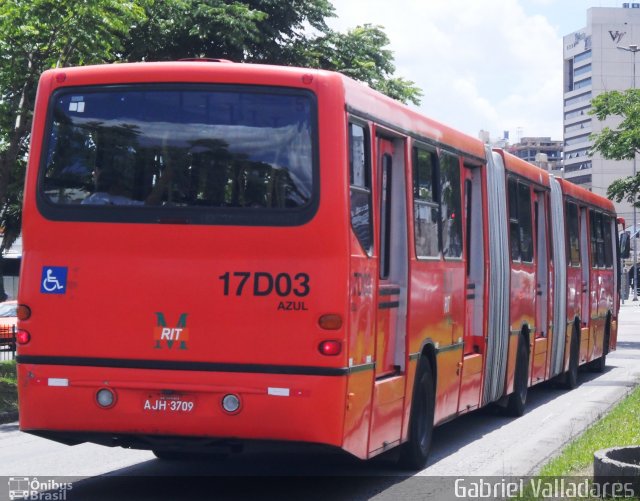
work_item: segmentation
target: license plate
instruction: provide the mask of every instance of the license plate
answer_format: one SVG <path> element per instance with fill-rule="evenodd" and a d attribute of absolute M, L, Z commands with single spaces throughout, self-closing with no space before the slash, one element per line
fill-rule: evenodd
<path fill-rule="evenodd" d="M 143 399 L 143 410 L 153 412 L 178 413 L 189 413 L 195 411 L 195 397 L 190 395 L 181 395 L 173 394 L 169 395 L 159 394 L 152 394 Z"/>

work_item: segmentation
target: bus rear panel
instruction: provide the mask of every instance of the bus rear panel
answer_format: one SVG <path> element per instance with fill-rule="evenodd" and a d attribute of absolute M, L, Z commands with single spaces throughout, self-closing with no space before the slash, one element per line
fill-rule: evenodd
<path fill-rule="evenodd" d="M 320 74 L 303 77 L 302 72 L 246 71 L 238 65 L 181 63 L 155 66 L 152 72 L 140 66 L 54 70 L 43 75 L 39 90 L 27 185 L 24 234 L 25 254 L 20 296 L 32 315 L 20 325 L 31 337 L 19 350 L 21 428 L 68 442 L 93 441 L 159 448 L 161 436 L 287 440 L 342 445 L 347 372 L 345 322 L 347 311 L 348 223 L 344 174 L 334 167 L 345 151 L 319 131 L 340 112 L 340 91 L 322 90 Z"/>

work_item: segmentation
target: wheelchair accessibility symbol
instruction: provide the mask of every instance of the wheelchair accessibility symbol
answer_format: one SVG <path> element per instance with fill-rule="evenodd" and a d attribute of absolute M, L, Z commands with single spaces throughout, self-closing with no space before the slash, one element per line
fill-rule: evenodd
<path fill-rule="evenodd" d="M 67 275 L 68 271 L 67 267 L 45 266 L 42 271 L 41 286 L 40 292 L 44 294 L 65 294 L 67 285 Z"/>

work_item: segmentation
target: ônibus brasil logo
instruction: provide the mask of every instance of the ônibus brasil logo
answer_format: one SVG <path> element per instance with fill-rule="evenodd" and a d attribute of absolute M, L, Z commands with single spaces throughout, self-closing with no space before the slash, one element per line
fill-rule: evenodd
<path fill-rule="evenodd" d="M 187 313 L 181 313 L 175 327 L 168 326 L 163 312 L 156 312 L 157 325 L 154 330 L 155 349 L 160 349 L 164 347 L 169 349 L 178 348 L 176 349 L 186 350 L 189 339 L 189 331 L 187 327 Z"/>
<path fill-rule="evenodd" d="M 72 483 L 68 482 L 60 482 L 54 478 L 48 478 L 45 480 L 40 480 L 36 477 L 32 478 L 28 477 L 9 477 L 8 481 L 9 495 L 9 500 L 13 501 L 18 500 L 58 501 L 67 501 L 67 492 L 73 489 Z"/>

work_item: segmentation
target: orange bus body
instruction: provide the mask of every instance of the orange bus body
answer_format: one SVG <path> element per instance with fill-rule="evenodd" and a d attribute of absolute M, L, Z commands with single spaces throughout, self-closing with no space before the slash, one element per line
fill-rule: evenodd
<path fill-rule="evenodd" d="M 85 441 L 162 451 L 256 440 L 291 441 L 335 446 L 364 460 L 400 444 L 410 466 L 424 464 L 433 426 L 495 401 L 517 414 L 522 412 L 527 387 L 553 377 L 565 377 L 583 363 L 598 364 L 615 345 L 618 308 L 615 213 L 611 203 L 512 156 L 432 120 L 340 74 L 314 70 L 226 63 L 179 62 L 114 65 L 50 70 L 41 76 L 35 110 L 24 201 L 23 254 L 19 301 L 31 310 L 18 323 L 30 339 L 18 348 L 20 429 L 71 444 Z M 118 166 L 123 178 L 128 157 L 134 170 L 135 206 L 91 206 L 89 202 L 99 188 L 91 184 L 107 163 Z M 554 250 L 554 236 L 569 239 L 562 205 L 574 203 L 580 215 L 581 265 Z M 579 361 L 571 360 L 575 325 L 578 329 Z M 223 187 L 208 188 L 224 163 Z M 149 202 L 158 194 L 164 197 L 157 206 Z M 166 110 L 181 110 L 175 119 Z"/>

